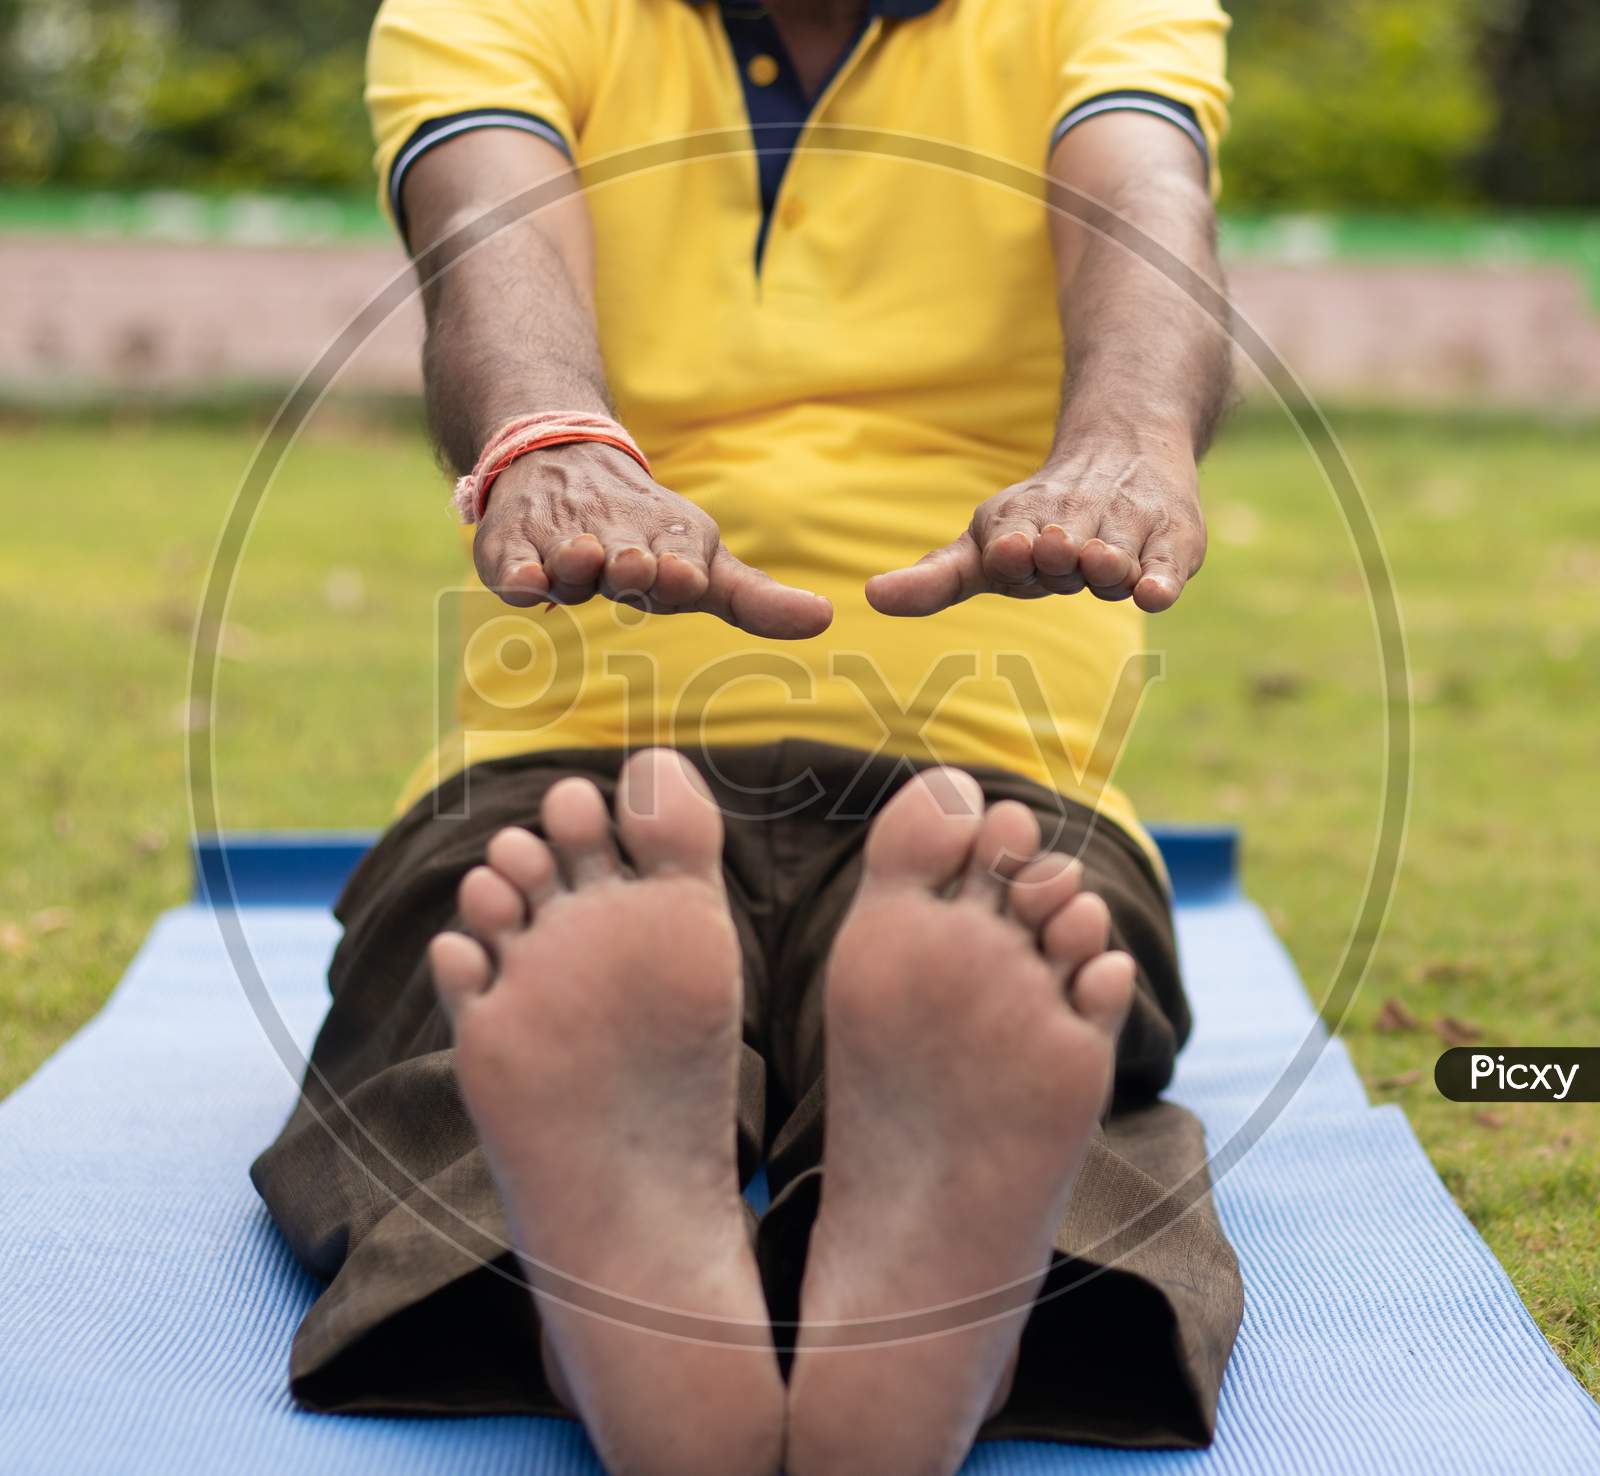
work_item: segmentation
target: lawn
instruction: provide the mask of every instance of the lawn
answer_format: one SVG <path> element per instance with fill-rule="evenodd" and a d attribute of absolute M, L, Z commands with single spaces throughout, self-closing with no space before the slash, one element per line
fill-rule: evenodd
<path fill-rule="evenodd" d="M 1377 956 L 1343 1030 L 1374 1098 L 1402 1104 L 1452 1191 L 1495 1249 L 1551 1341 L 1591 1391 L 1600 1392 L 1600 1108 L 1575 1104 L 1479 1109 L 1441 1101 L 1430 1076 L 1445 1033 L 1468 1027 L 1493 1044 L 1600 1043 L 1600 819 L 1594 674 L 1600 645 L 1600 427 L 1364 417 L 1337 426 L 1371 501 L 1396 575 L 1415 677 L 1416 765 L 1405 864 Z M 4 760 L 10 778 L 0 808 L 0 1092 L 14 1086 L 100 1005 L 157 913 L 187 893 L 186 678 L 193 610 L 219 528 L 256 434 L 241 423 L 163 421 L 12 423 L 1 430 L 16 524 L 0 548 L 0 613 L 6 634 Z M 1265 904 L 1319 998 L 1333 979 L 1372 855 L 1382 763 L 1380 697 L 1372 622 L 1347 533 L 1313 463 L 1286 425 L 1252 416 L 1233 426 L 1205 468 L 1212 557 L 1176 612 L 1151 624 L 1167 673 L 1146 702 L 1122 776 L 1148 816 L 1242 824 L 1250 891 Z M 290 456 L 253 530 L 229 617 L 214 732 L 221 815 L 227 826 L 378 826 L 432 731 L 434 598 L 459 572 L 437 475 L 420 440 L 393 421 L 322 419 Z"/>

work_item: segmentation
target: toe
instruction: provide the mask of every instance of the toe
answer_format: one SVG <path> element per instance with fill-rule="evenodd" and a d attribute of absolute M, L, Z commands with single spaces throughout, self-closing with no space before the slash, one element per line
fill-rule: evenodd
<path fill-rule="evenodd" d="M 617 822 L 622 843 L 632 863 L 644 875 L 671 873 L 694 875 L 711 880 L 719 879 L 723 837 L 720 814 L 703 779 L 684 756 L 668 749 L 646 749 L 632 756 L 624 766 L 618 783 Z"/>
<path fill-rule="evenodd" d="M 1107 948 L 1110 923 L 1109 911 L 1103 899 L 1093 893 L 1084 892 L 1076 896 L 1050 918 L 1041 929 L 1041 939 L 1046 958 L 1069 974 Z"/>
<path fill-rule="evenodd" d="M 1135 973 L 1134 961 L 1126 952 L 1110 951 L 1099 954 L 1078 970 L 1069 987 L 1069 1000 L 1078 1014 L 1113 1037 L 1120 1031 L 1131 1003 Z"/>
<path fill-rule="evenodd" d="M 1060 852 L 1048 852 L 1022 868 L 1011 880 L 1009 899 L 1012 914 L 1027 928 L 1037 931 L 1078 893 L 1082 883 L 1083 867 L 1078 859 Z"/>
<path fill-rule="evenodd" d="M 967 866 L 958 888 L 958 896 L 998 909 L 1004 899 L 1007 882 L 1037 855 L 1040 839 L 1038 821 L 1027 807 L 1016 801 L 1003 801 L 991 807 L 983 817 Z"/>
<path fill-rule="evenodd" d="M 621 875 L 620 861 L 611 832 L 611 819 L 604 800 L 596 786 L 587 779 L 573 777 L 560 781 L 547 792 L 541 807 L 541 819 L 545 833 L 559 860 L 562 872 L 569 886 L 580 887 Z"/>
<path fill-rule="evenodd" d="M 453 1018 L 488 987 L 492 977 L 491 961 L 483 947 L 471 937 L 457 932 L 442 932 L 434 937 L 429 944 L 428 955 L 436 990 L 447 1011 Z"/>
<path fill-rule="evenodd" d="M 467 928 L 480 942 L 488 944 L 501 935 L 524 926 L 527 919 L 526 905 L 517 888 L 496 870 L 488 866 L 478 866 L 469 871 L 462 880 L 458 893 L 458 904 Z"/>
<path fill-rule="evenodd" d="M 549 847 L 530 832 L 519 827 L 502 829 L 491 839 L 487 848 L 488 864 L 522 893 L 530 915 L 561 888 L 555 859 Z"/>
<path fill-rule="evenodd" d="M 940 891 L 957 877 L 971 854 L 984 810 L 982 791 L 976 780 L 960 770 L 935 767 L 916 775 L 897 792 L 874 821 L 864 850 L 868 882 L 909 883 Z"/>

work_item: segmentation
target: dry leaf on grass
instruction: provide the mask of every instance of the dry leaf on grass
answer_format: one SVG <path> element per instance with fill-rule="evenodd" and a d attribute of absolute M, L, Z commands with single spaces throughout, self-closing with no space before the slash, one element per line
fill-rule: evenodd
<path fill-rule="evenodd" d="M 1503 1114 L 1487 1111 L 1482 1111 L 1474 1114 L 1472 1119 L 1474 1123 L 1487 1129 L 1497 1131 L 1505 1127 L 1507 1120 Z"/>
<path fill-rule="evenodd" d="M 1574 1135 L 1569 1132 L 1563 1132 L 1550 1142 L 1538 1146 L 1533 1151 L 1536 1156 L 1543 1158 L 1553 1158 L 1565 1155 L 1570 1152 L 1575 1143 Z"/>
<path fill-rule="evenodd" d="M 25 954 L 31 946 L 31 941 L 26 931 L 20 925 L 8 922 L 0 925 L 0 950 L 9 955 L 15 957 Z"/>
<path fill-rule="evenodd" d="M 1451 959 L 1434 961 L 1423 965 L 1414 971 L 1414 976 L 1421 982 L 1429 984 L 1444 985 L 1456 982 L 1477 972 L 1473 965 L 1464 961 Z"/>
<path fill-rule="evenodd" d="M 1421 1071 L 1414 1069 L 1377 1078 L 1372 1084 L 1375 1090 L 1391 1090 L 1400 1089 L 1414 1085 L 1420 1081 L 1422 1076 Z"/>
<path fill-rule="evenodd" d="M 152 623 L 167 634 L 187 638 L 193 631 L 195 619 L 194 607 L 178 599 L 164 599 L 149 607 L 149 613 Z"/>
<path fill-rule="evenodd" d="M 1465 1046 L 1480 1041 L 1483 1037 L 1483 1032 L 1475 1026 L 1456 1017 L 1445 1015 L 1436 1020 L 1433 1027 L 1435 1034 L 1449 1046 Z"/>
<path fill-rule="evenodd" d="M 69 908 L 58 906 L 37 911 L 29 920 L 29 929 L 37 937 L 61 931 L 70 925 L 72 914 Z"/>
<path fill-rule="evenodd" d="M 1385 999 L 1374 1021 L 1374 1030 L 1385 1033 L 1394 1033 L 1416 1031 L 1422 1028 L 1421 1021 L 1410 1012 L 1404 1004 L 1393 998 Z"/>
<path fill-rule="evenodd" d="M 166 831 L 158 827 L 150 827 L 140 831 L 133 841 L 133 847 L 136 853 L 143 855 L 154 854 L 166 848 L 169 838 Z"/>
<path fill-rule="evenodd" d="M 1251 698 L 1257 703 L 1293 700 L 1303 693 L 1305 685 L 1304 677 L 1297 672 L 1286 670 L 1267 670 L 1253 673 L 1250 678 L 1249 686 Z"/>

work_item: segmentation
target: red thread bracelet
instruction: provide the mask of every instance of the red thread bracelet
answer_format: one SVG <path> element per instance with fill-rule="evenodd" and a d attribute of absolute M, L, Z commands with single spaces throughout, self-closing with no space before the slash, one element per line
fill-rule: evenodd
<path fill-rule="evenodd" d="M 593 442 L 619 449 L 636 461 L 648 476 L 652 471 L 643 453 L 621 425 L 609 417 L 577 412 L 541 412 L 509 420 L 487 441 L 472 471 L 457 480 L 451 502 L 465 524 L 481 522 L 487 503 L 489 490 L 497 477 L 518 458 L 536 450 L 579 442 Z"/>

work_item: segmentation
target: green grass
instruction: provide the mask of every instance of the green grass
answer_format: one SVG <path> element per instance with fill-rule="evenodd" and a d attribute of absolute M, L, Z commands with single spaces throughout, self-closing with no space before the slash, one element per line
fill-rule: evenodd
<path fill-rule="evenodd" d="M 1430 1082 L 1439 1017 L 1457 1017 L 1497 1044 L 1600 1042 L 1600 914 L 1591 890 L 1600 871 L 1593 678 L 1600 641 L 1600 428 L 1367 417 L 1339 427 L 1375 510 L 1397 578 L 1416 677 L 1416 774 L 1406 860 L 1380 949 L 1344 1032 L 1375 1099 L 1401 1103 L 1450 1187 L 1499 1255 L 1551 1341 L 1590 1390 L 1600 1391 L 1600 1108 L 1575 1105 L 1475 1109 L 1439 1100 Z M 8 778 L 0 813 L 0 1091 L 15 1085 L 99 1006 L 158 911 L 186 895 L 185 693 L 192 614 L 216 536 L 254 437 L 238 424 L 82 420 L 13 425 L 2 432 L 10 486 L 37 489 L 0 546 L 0 614 L 8 645 L 0 751 Z M 1319 998 L 1332 979 L 1365 877 L 1374 838 L 1382 718 L 1372 626 L 1348 537 L 1314 466 L 1288 427 L 1254 417 L 1233 427 L 1205 469 L 1213 554 L 1176 614 L 1151 624 L 1168 673 L 1148 699 L 1122 776 L 1149 816 L 1242 823 L 1250 891 L 1265 904 Z M 458 575 L 439 479 L 418 439 L 394 425 L 323 423 L 291 455 L 251 535 L 231 615 L 214 729 L 222 817 L 227 826 L 378 826 L 431 735 L 434 596 Z M 1379 1031 L 1379 1008 L 1392 999 L 1424 1028 Z"/>

